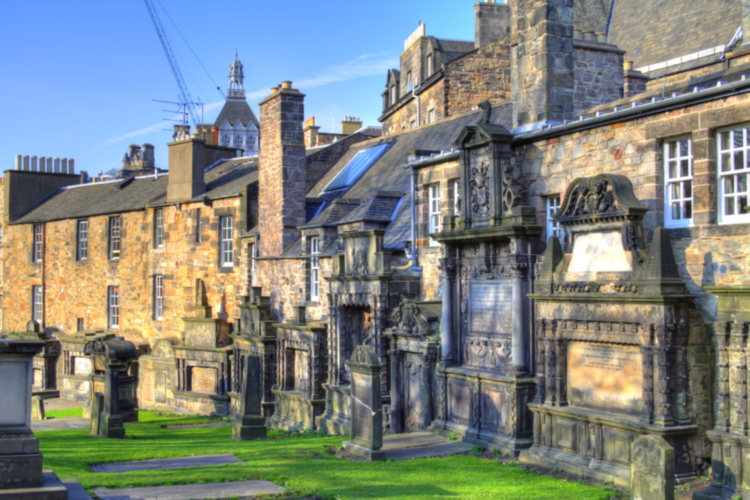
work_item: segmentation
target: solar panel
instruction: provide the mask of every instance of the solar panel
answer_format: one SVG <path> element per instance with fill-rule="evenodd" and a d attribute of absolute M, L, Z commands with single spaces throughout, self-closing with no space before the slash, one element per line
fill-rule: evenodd
<path fill-rule="evenodd" d="M 382 144 L 377 146 L 358 152 L 330 183 L 325 187 L 324 192 L 330 192 L 348 187 L 354 184 L 366 171 L 375 161 L 377 161 L 388 148 L 390 144 Z"/>

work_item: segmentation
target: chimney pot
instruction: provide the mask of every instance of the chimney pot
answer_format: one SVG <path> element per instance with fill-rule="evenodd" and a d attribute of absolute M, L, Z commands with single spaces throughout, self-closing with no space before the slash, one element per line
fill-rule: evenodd
<path fill-rule="evenodd" d="M 282 81 L 281 86 L 282 89 L 287 90 L 292 88 L 292 82 L 290 81 Z"/>
<path fill-rule="evenodd" d="M 74 159 L 68 159 L 68 165 L 70 175 L 75 173 L 74 163 Z"/>
<path fill-rule="evenodd" d="M 26 154 L 23 158 L 23 170 L 25 171 L 29 171 L 30 169 L 30 157 L 27 155 Z"/>
<path fill-rule="evenodd" d="M 632 70 L 633 61 L 629 60 L 627 60 L 623 62 L 623 66 L 626 71 Z"/>
<path fill-rule="evenodd" d="M 22 168 L 22 159 L 21 155 L 15 155 L 15 170 L 21 170 Z"/>
<path fill-rule="evenodd" d="M 60 166 L 61 168 L 60 162 L 60 158 L 55 158 L 54 161 L 54 172 L 57 173 L 61 173 Z"/>
<path fill-rule="evenodd" d="M 37 156 L 31 156 L 31 164 L 30 171 L 37 171 L 37 163 L 38 159 Z"/>

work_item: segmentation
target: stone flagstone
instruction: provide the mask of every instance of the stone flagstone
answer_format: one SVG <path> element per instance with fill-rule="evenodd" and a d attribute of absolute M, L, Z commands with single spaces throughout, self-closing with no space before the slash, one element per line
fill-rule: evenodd
<path fill-rule="evenodd" d="M 267 481 L 242 481 L 237 482 L 191 485 L 121 489 L 94 488 L 93 492 L 102 500 L 181 500 L 190 499 L 197 500 L 230 498 L 238 496 L 269 495 L 283 494 L 284 488 Z"/>
<path fill-rule="evenodd" d="M 245 463 L 231 454 L 214 455 L 183 457 L 175 458 L 111 463 L 95 465 L 91 467 L 92 472 L 107 473 L 116 473 L 140 471 L 174 469 L 241 463 Z"/>

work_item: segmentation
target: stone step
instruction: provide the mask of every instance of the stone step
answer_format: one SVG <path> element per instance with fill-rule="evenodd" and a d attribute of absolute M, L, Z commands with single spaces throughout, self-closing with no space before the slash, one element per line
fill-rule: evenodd
<path fill-rule="evenodd" d="M 386 459 L 392 459 L 397 461 L 421 458 L 425 458 L 443 456 L 466 453 L 473 449 L 473 445 L 463 442 L 450 442 L 446 443 L 429 446 L 416 447 L 397 449 L 393 449 L 385 451 Z"/>
<path fill-rule="evenodd" d="M 95 465 L 91 467 L 92 472 L 101 473 L 117 473 L 141 471 L 173 469 L 220 465 L 245 462 L 230 454 L 219 454 L 215 455 L 196 456 L 162 459 L 157 459 L 138 461 L 108 463 Z"/>
<path fill-rule="evenodd" d="M 93 492 L 102 500 L 181 500 L 190 499 L 197 500 L 230 498 L 240 496 L 269 495 L 277 495 L 283 493 L 284 487 L 265 481 L 257 481 L 248 481 L 192 485 L 185 485 L 120 489 L 95 488 Z"/>

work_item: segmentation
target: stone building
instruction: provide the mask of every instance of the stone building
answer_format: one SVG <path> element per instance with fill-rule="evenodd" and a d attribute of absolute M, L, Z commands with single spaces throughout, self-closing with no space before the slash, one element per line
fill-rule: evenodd
<path fill-rule="evenodd" d="M 625 3 L 606 0 L 518 0 L 475 5 L 476 41 L 459 43 L 427 36 L 422 25 L 407 41 L 399 70 L 389 71 L 382 116 L 384 135 L 374 136 L 361 129 L 324 147 L 312 140 L 314 123 L 305 124 L 305 96 L 288 81 L 273 89 L 260 105 L 261 144 L 258 157 L 231 159 L 233 151 L 191 136 L 170 144 L 170 174 L 78 185 L 71 176 L 10 171 L 5 179 L 4 329 L 20 329 L 33 317 L 69 333 L 81 329 L 116 329 L 143 347 L 138 396 L 141 407 L 223 413 L 236 406 L 247 356 L 260 357 L 261 374 L 257 389 L 268 425 L 286 429 L 316 428 L 343 435 L 349 432 L 350 358 L 356 346 L 369 345 L 381 363 L 380 390 L 386 431 L 403 432 L 426 429 L 513 454 L 521 460 L 623 485 L 629 484 L 633 442 L 647 433 L 661 436 L 675 451 L 674 473 L 686 480 L 713 466 L 714 481 L 706 496 L 750 495 L 742 470 L 747 458 L 746 363 L 750 234 L 749 139 L 750 87 L 747 35 L 750 31 L 745 0 L 727 1 L 704 15 L 678 1 Z M 33 200 L 9 199 L 8 183 L 34 182 L 46 183 Z M 80 260 L 81 224 L 85 221 L 87 258 Z M 42 291 L 43 309 L 32 298 Z"/>
<path fill-rule="evenodd" d="M 244 87 L 244 66 L 235 54 L 235 58 L 230 65 L 229 80 L 225 103 L 212 128 L 212 139 L 214 144 L 241 150 L 243 156 L 254 156 L 258 154 L 260 135 L 260 125 L 255 115 L 247 102 Z"/>

